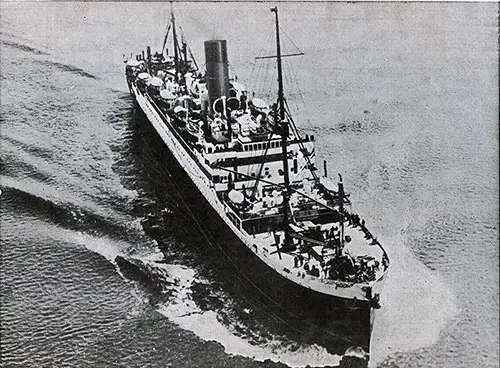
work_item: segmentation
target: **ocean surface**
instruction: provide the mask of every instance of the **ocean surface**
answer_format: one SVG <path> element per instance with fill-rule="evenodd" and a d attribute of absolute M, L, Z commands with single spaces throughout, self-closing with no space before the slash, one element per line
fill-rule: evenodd
<path fill-rule="evenodd" d="M 207 246 L 210 240 L 195 224 L 196 215 L 186 207 L 185 196 L 164 156 L 168 154 L 134 105 L 125 83 L 123 55 L 161 47 L 170 11 L 169 3 L 103 3 L 1 2 L 1 79 L 0 172 L 1 260 L 0 353 L 1 367 L 294 367 L 334 365 L 340 359 L 321 346 L 305 344 L 287 337 L 287 321 L 280 321 L 282 333 L 276 333 L 246 295 L 231 292 L 216 270 L 221 262 Z M 387 249 L 393 262 L 374 325 L 371 350 L 373 367 L 499 367 L 498 142 L 498 4 L 492 3 L 279 3 L 285 52 L 293 52 L 296 45 L 306 56 L 286 59 L 285 89 L 298 126 L 317 137 L 317 161 L 327 160 L 330 176 L 341 172 L 356 209 Z M 252 89 L 273 93 L 275 81 L 271 65 L 257 65 L 253 58 L 272 45 L 273 21 L 269 3 L 176 3 L 176 15 L 200 67 L 203 63 L 203 41 L 214 37 L 227 39 L 231 70 Z M 124 274 L 114 261 L 117 255 L 135 258 L 150 268 L 159 282 L 155 287 Z M 144 224 L 160 221 L 163 209 L 173 212 L 175 220 L 151 233 Z M 169 248 L 164 256 L 158 249 L 158 240 Z"/>

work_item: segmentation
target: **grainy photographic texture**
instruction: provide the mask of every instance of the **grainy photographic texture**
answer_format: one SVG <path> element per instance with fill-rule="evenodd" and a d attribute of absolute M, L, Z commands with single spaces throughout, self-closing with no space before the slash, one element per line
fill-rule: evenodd
<path fill-rule="evenodd" d="M 236 241 L 205 226 L 218 214 L 198 208 L 200 196 L 128 91 L 124 62 L 151 46 L 152 52 L 161 51 L 171 15 L 169 3 L 93 3 L 1 2 L 1 124 L 0 128 L 1 298 L 1 365 L 5 367 L 317 367 L 338 365 L 345 348 L 356 340 L 355 323 L 339 324 L 330 336 L 320 330 L 340 314 L 316 315 L 319 329 L 301 324 L 304 320 L 283 312 L 254 290 L 251 279 L 242 277 L 215 248 Z M 315 157 L 318 174 L 323 175 L 323 164 L 335 184 L 339 172 L 355 211 L 386 250 L 392 263 L 368 335 L 371 364 L 377 367 L 497 367 L 499 357 L 498 310 L 498 5 L 494 3 L 417 3 L 295 2 L 279 4 L 282 54 L 305 53 L 301 56 L 283 57 L 283 87 L 288 105 L 301 134 L 315 137 Z M 201 71 L 205 68 L 204 40 L 226 39 L 230 76 L 272 105 L 278 90 L 275 59 L 254 60 L 275 49 L 273 2 L 178 3 L 173 6 L 180 43 L 186 42 Z M 356 305 L 344 315 L 356 317 Z M 307 308 L 295 302 L 294 309 Z"/>

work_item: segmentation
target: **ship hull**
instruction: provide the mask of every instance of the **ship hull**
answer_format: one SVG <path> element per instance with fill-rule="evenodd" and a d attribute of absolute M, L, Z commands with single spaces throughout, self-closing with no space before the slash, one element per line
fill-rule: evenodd
<path fill-rule="evenodd" d="M 199 175 L 196 165 L 185 151 L 180 142 L 173 137 L 167 126 L 161 122 L 149 101 L 132 86 L 131 93 L 144 115 L 170 152 L 170 157 L 163 156 L 169 166 L 169 171 L 175 173 L 176 186 L 181 188 L 184 196 L 183 204 L 189 207 L 201 236 L 204 236 L 208 247 L 212 248 L 214 266 L 227 291 L 237 299 L 242 299 L 261 313 L 271 331 L 284 335 L 298 342 L 319 344 L 332 353 L 343 354 L 349 346 L 360 346 L 369 351 L 371 327 L 371 309 L 369 303 L 323 293 L 310 289 L 288 279 L 257 257 L 224 219 L 210 192 L 210 184 Z"/>

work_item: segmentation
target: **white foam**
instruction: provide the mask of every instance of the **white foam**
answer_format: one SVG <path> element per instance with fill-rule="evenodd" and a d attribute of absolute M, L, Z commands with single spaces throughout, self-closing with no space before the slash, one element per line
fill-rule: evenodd
<path fill-rule="evenodd" d="M 96 237 L 82 232 L 68 229 L 64 229 L 54 226 L 51 230 L 50 237 L 54 239 L 59 239 L 63 241 L 82 246 L 93 252 L 98 253 L 112 263 L 115 264 L 115 259 L 117 255 L 122 255 L 124 250 L 129 244 L 117 241 L 105 236 Z"/>
<path fill-rule="evenodd" d="M 142 224 L 143 218 L 139 217 L 129 222 L 128 225 L 129 229 L 132 229 L 138 231 L 136 232 L 144 233 Z"/>
<path fill-rule="evenodd" d="M 116 256 L 123 254 L 123 250 L 127 247 L 127 243 L 120 243 L 106 237 L 102 237 L 96 238 L 79 232 L 80 236 L 81 242 L 86 248 L 99 254 L 106 258 L 109 261 L 114 264 Z"/>
<path fill-rule="evenodd" d="M 171 268 L 167 266 L 173 266 L 171 265 L 167 265 L 162 263 L 158 263 L 156 262 L 161 262 L 164 260 L 164 256 L 160 249 L 156 246 L 153 253 L 149 253 L 141 257 L 140 260 L 153 266 L 158 268 L 162 268 L 166 270 L 168 272 Z M 157 246 L 158 244 L 156 240 L 155 239 L 154 242 Z"/>
<path fill-rule="evenodd" d="M 165 270 L 170 277 L 179 281 L 175 291 L 174 300 L 159 306 L 158 311 L 183 329 L 191 331 L 200 338 L 206 341 L 214 341 L 220 343 L 228 354 L 237 355 L 251 358 L 258 361 L 264 361 L 268 359 L 286 364 L 292 367 L 305 367 L 306 365 L 319 366 L 335 365 L 339 363 L 340 357 L 329 353 L 323 348 L 316 345 L 302 346 L 295 351 L 291 351 L 282 346 L 282 342 L 276 338 L 264 344 L 256 345 L 243 338 L 232 333 L 228 327 L 219 322 L 217 313 L 213 311 L 202 311 L 191 298 L 191 287 L 194 281 L 203 282 L 197 279 L 193 270 L 180 265 L 162 264 L 156 264 L 156 266 Z M 143 259 L 146 262 L 158 261 L 162 255 L 156 254 Z"/>
<path fill-rule="evenodd" d="M 441 331 L 449 321 L 459 313 L 455 296 L 436 272 L 432 271 L 418 260 L 410 250 L 404 246 L 402 240 L 395 238 L 384 242 L 391 259 L 391 267 L 381 298 L 382 308 L 375 311 L 375 317 L 370 349 L 371 363 L 375 365 L 392 353 L 409 351 L 431 345 L 437 341 Z"/>

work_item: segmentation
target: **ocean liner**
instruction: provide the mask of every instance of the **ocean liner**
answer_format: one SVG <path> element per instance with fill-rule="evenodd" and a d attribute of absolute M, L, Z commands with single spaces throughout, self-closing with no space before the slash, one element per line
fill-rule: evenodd
<path fill-rule="evenodd" d="M 226 40 L 205 40 L 205 71 L 199 68 L 188 45 L 179 38 L 173 11 L 161 51 L 152 54 L 150 47 L 125 61 L 126 79 L 131 93 L 149 121 L 196 188 L 225 226 L 239 241 L 224 253 L 238 260 L 245 259 L 239 267 L 250 280 L 275 298 L 287 299 L 285 305 L 301 308 L 299 300 L 328 308 L 333 305 L 355 306 L 368 317 L 372 308 L 378 308 L 380 291 L 389 266 L 389 258 L 383 247 L 367 228 L 364 220 L 352 211 L 349 196 L 345 193 L 342 176 L 336 185 L 327 178 L 326 163 L 323 174 L 319 174 L 315 162 L 314 135 L 300 135 L 288 107 L 283 86 L 282 57 L 280 35 L 278 8 L 272 8 L 275 18 L 276 54 L 264 58 L 275 58 L 278 77 L 276 100 L 269 103 L 249 92 L 243 84 L 229 77 Z M 356 343 L 367 348 L 369 337 Z M 170 38 L 173 43 L 169 54 L 168 47 Z M 329 313 L 328 318 L 335 319 L 337 315 Z"/>

